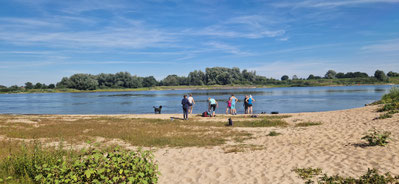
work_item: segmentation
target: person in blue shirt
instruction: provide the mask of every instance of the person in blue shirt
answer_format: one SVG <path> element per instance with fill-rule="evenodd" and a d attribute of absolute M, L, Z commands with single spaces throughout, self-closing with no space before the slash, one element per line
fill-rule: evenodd
<path fill-rule="evenodd" d="M 235 108 L 237 101 L 238 103 L 238 100 L 234 95 L 233 93 L 231 97 L 230 96 L 231 106 L 231 113 L 232 115 L 236 115 L 237 114 L 236 110 L 236 106 Z"/>
<path fill-rule="evenodd" d="M 187 95 L 184 95 L 184 98 L 182 100 L 181 105 L 182 103 L 183 113 L 183 118 L 184 120 L 188 120 L 188 112 L 190 103 L 188 99 L 187 100 Z"/>
<path fill-rule="evenodd" d="M 210 98 L 209 96 L 208 100 L 209 104 L 209 111 L 212 111 L 212 116 L 215 117 L 215 113 L 217 106 L 218 108 L 218 103 L 214 98 Z"/>
<path fill-rule="evenodd" d="M 253 102 L 255 102 L 255 100 L 252 96 L 251 94 L 248 99 L 246 101 L 248 105 L 248 114 L 252 114 L 253 112 L 253 108 L 252 105 L 253 107 Z"/>

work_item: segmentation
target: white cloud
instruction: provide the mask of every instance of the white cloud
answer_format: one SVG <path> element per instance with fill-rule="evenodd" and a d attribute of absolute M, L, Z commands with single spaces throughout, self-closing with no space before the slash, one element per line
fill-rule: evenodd
<path fill-rule="evenodd" d="M 35 20 L 27 18 L 25 19 L 20 18 L 16 19 L 10 18 L 5 19 L 0 19 L 2 22 L 2 26 L 0 29 L 0 40 L 9 43 L 19 45 L 36 45 L 49 47 L 72 48 L 85 48 L 90 47 L 99 48 L 103 47 L 122 48 L 136 48 L 159 47 L 166 45 L 170 46 L 175 39 L 172 35 L 167 32 L 153 28 L 147 28 L 146 25 L 133 21 L 128 22 L 122 21 L 117 25 L 115 25 L 98 29 L 93 28 L 90 30 L 78 30 L 64 29 L 69 26 L 68 22 L 64 22 L 59 19 L 55 20 Z M 59 29 L 53 27 L 58 24 Z M 18 26 L 14 25 L 21 25 L 24 27 Z M 14 20 L 17 22 L 10 22 Z"/>
<path fill-rule="evenodd" d="M 368 45 L 361 48 L 363 51 L 372 52 L 399 52 L 399 39 L 392 39 L 394 40 L 390 40 L 384 41 L 380 43 Z"/>
<path fill-rule="evenodd" d="M 219 42 L 212 41 L 214 42 L 209 42 L 204 45 L 206 45 L 210 46 L 218 50 L 222 51 L 226 53 L 230 53 L 236 55 L 250 55 L 250 53 L 244 52 L 242 51 L 237 47 L 223 43 Z"/>

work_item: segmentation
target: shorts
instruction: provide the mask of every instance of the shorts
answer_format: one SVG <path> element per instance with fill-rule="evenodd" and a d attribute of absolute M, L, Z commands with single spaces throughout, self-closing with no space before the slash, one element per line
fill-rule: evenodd
<path fill-rule="evenodd" d="M 231 104 L 231 109 L 235 109 L 235 104 Z"/>
<path fill-rule="evenodd" d="M 190 106 L 190 107 L 194 105 L 191 103 L 189 103 L 188 106 Z"/>
<path fill-rule="evenodd" d="M 251 107 L 252 107 L 252 104 L 249 104 L 246 106 Z"/>
<path fill-rule="evenodd" d="M 212 110 L 212 108 L 214 112 L 216 109 L 216 104 L 211 104 L 210 108 L 211 107 L 210 109 Z"/>

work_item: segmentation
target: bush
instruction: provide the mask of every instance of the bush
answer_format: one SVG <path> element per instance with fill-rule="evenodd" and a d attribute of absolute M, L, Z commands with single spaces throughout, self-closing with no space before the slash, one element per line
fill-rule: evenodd
<path fill-rule="evenodd" d="M 381 174 L 380 175 L 376 169 L 368 169 L 367 173 L 363 175 L 358 178 L 346 177 L 338 176 L 340 175 L 329 176 L 326 174 L 322 174 L 322 170 L 318 168 L 317 169 L 309 168 L 297 169 L 299 168 L 292 170 L 295 172 L 304 180 L 306 180 L 305 183 L 308 184 L 315 183 L 315 181 L 319 184 L 390 184 L 399 183 L 399 176 L 393 176 L 389 173 Z M 313 178 L 317 176 L 319 177 L 317 178 Z"/>
<path fill-rule="evenodd" d="M 35 146 L 35 150 L 27 150 L 26 147 L 22 147 L 22 151 L 18 154 L 12 155 L 0 162 L 1 173 L 7 173 L 7 178 L 2 179 L 5 180 L 10 177 L 20 182 L 27 183 L 158 183 L 158 167 L 154 161 L 152 153 L 148 151 L 142 151 L 140 150 L 136 152 L 124 150 L 117 148 L 113 148 L 109 151 L 96 149 L 92 149 L 76 154 L 58 149 L 54 150 L 42 149 L 41 146 Z"/>
<path fill-rule="evenodd" d="M 364 137 L 360 138 L 363 139 L 367 141 L 369 146 L 385 146 L 388 142 L 389 137 L 391 133 L 391 132 L 386 131 L 382 131 L 374 129 L 373 129 L 371 130 L 370 130 L 368 134 L 367 133 Z"/>
<path fill-rule="evenodd" d="M 383 119 L 390 118 L 393 116 L 391 115 L 399 112 L 399 88 L 397 87 L 392 87 L 389 93 L 384 95 L 379 102 L 376 102 L 376 104 L 381 103 L 379 104 L 384 104 L 382 108 L 378 109 L 379 112 L 384 112 L 388 111 L 388 113 L 384 114 L 377 118 L 375 119 Z"/>

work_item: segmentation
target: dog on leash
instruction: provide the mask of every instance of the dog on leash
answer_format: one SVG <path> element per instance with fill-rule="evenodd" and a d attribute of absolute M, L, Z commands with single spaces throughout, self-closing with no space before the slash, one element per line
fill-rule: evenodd
<path fill-rule="evenodd" d="M 153 106 L 154 109 L 154 113 L 157 114 L 161 114 L 162 106 L 157 107 Z"/>

